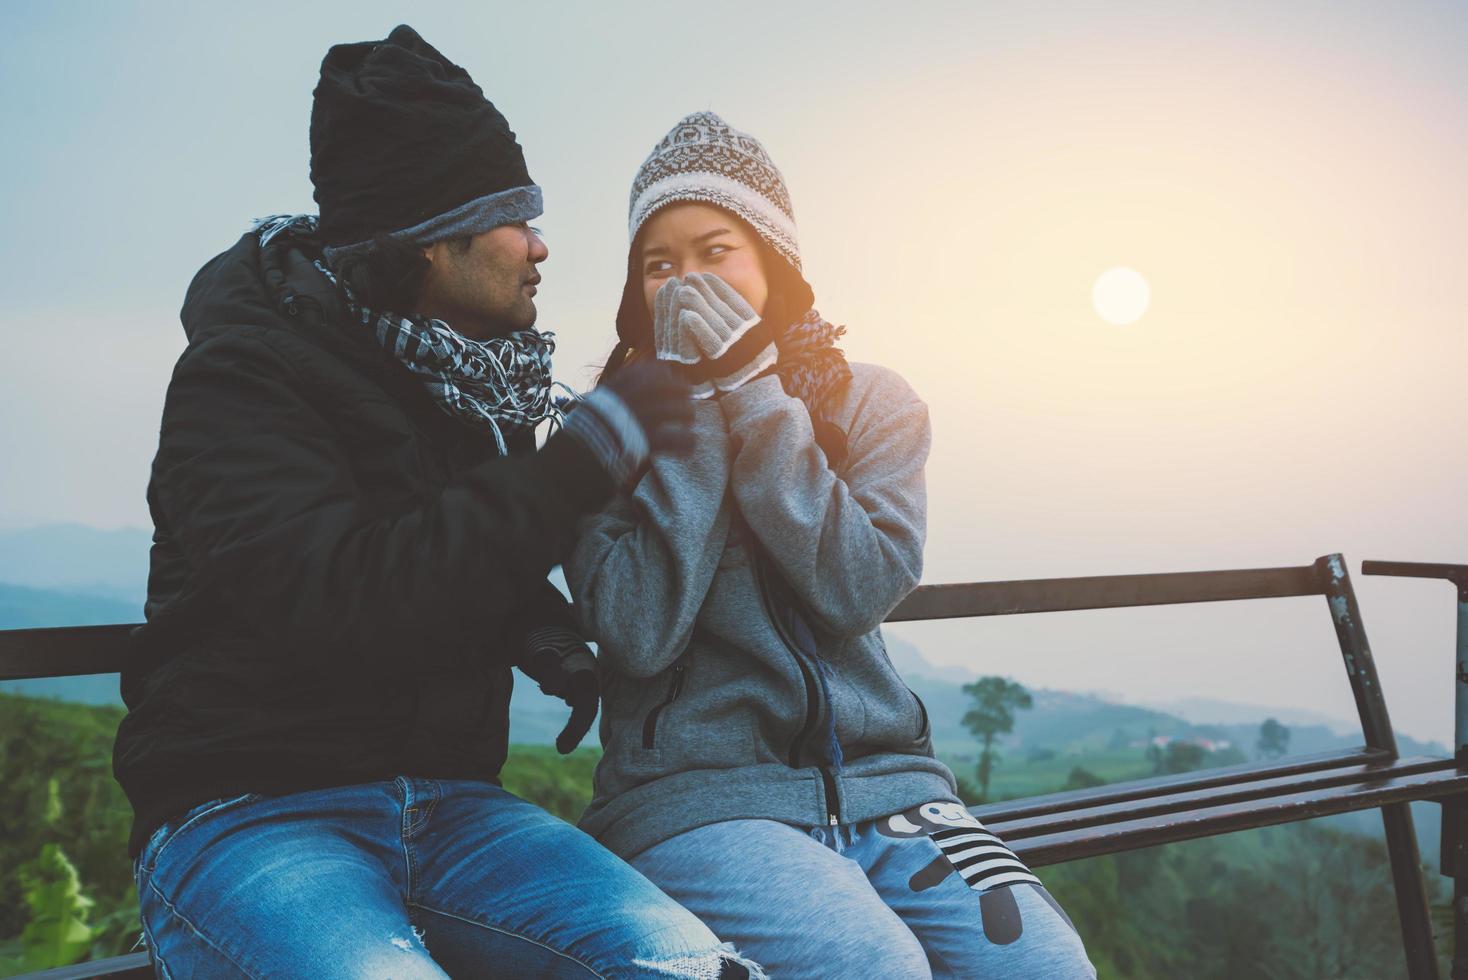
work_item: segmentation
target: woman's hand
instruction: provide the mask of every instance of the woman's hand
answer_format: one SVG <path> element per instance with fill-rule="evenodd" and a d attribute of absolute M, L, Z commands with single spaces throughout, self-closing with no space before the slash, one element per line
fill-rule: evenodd
<path fill-rule="evenodd" d="M 655 349 L 658 359 L 683 364 L 693 385 L 692 397 L 701 398 L 733 390 L 774 364 L 779 354 L 766 324 L 742 296 L 716 275 L 692 273 L 682 279 L 671 278 L 655 296 L 654 325 Z"/>

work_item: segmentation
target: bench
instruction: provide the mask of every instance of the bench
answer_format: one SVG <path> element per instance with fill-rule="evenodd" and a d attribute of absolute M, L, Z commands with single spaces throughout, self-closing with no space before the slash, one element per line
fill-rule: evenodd
<path fill-rule="evenodd" d="M 1468 873 L 1468 823 L 1468 601 L 1468 567 L 1366 562 L 1364 573 L 1448 578 L 1460 586 L 1455 758 L 1400 757 L 1355 594 L 1343 558 L 1336 553 L 1297 567 L 1169 574 L 1128 575 L 932 586 L 917 590 L 888 617 L 893 622 L 1304 596 L 1323 596 L 1333 624 L 1360 721 L 1363 745 L 1349 750 L 1127 782 L 975 807 L 975 815 L 1033 867 L 1364 809 L 1381 809 L 1410 979 L 1423 980 L 1439 976 L 1430 915 L 1409 802 L 1423 800 L 1444 803 L 1442 873 L 1454 878 L 1454 980 L 1468 979 Z"/>
<path fill-rule="evenodd" d="M 977 807 L 976 815 L 1034 867 L 1374 807 L 1382 812 L 1410 979 L 1427 980 L 1439 976 L 1429 910 L 1409 802 L 1427 800 L 1443 803 L 1443 873 L 1455 879 L 1453 922 L 1456 947 L 1452 977 L 1468 980 L 1468 890 L 1468 835 L 1468 566 L 1366 562 L 1365 573 L 1447 578 L 1460 586 L 1455 758 L 1400 757 L 1350 579 L 1341 555 L 1327 555 L 1306 566 L 1250 570 L 1113 576 L 925 586 L 912 593 L 887 620 L 893 622 L 1317 595 L 1326 599 L 1360 720 L 1363 745 L 1354 749 L 1101 786 Z M 0 679 L 115 673 L 122 663 L 130 626 L 0 631 Z M 146 954 L 139 953 L 30 975 L 32 980 L 151 977 Z"/>

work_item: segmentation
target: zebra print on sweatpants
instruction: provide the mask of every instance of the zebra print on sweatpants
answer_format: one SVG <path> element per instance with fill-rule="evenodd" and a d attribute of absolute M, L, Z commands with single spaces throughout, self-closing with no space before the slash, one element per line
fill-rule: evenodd
<path fill-rule="evenodd" d="M 911 877 L 910 886 L 916 892 L 937 885 L 956 870 L 970 887 L 981 892 L 1018 883 L 1030 883 L 1040 887 L 1041 882 L 1014 853 L 963 806 L 956 802 L 937 801 L 877 820 L 875 824 L 878 834 L 898 838 L 930 837 L 942 854 Z"/>
<path fill-rule="evenodd" d="M 938 830 L 929 835 L 969 886 L 979 891 L 1024 882 L 1040 885 L 1040 881 L 1014 853 L 996 836 L 985 829 L 973 829 L 965 827 Z"/>

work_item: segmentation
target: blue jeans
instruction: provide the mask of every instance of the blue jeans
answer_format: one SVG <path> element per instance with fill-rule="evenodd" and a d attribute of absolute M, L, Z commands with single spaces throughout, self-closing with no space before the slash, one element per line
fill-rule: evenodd
<path fill-rule="evenodd" d="M 662 842 L 634 858 L 632 864 L 715 930 L 762 964 L 773 978 L 874 977 L 926 980 L 941 978 L 1025 980 L 1093 980 L 1096 973 L 1072 924 L 1034 875 L 995 837 L 958 804 L 934 803 L 875 821 L 810 831 L 767 820 L 738 820 L 707 825 Z"/>
<path fill-rule="evenodd" d="M 392 781 L 265 797 L 250 795 L 206 803 L 157 829 L 135 863 L 144 929 L 159 977 L 445 978 L 486 976 L 568 978 L 693 977 L 763 975 L 652 884 L 582 832 L 490 783 L 399 778 Z"/>

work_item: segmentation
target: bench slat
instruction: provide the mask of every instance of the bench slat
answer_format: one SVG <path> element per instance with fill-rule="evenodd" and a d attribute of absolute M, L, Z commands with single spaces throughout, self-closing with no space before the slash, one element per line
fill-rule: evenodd
<path fill-rule="evenodd" d="M 1399 777 L 1369 780 L 1346 787 L 1328 787 L 1310 791 L 1205 808 L 1196 811 L 1143 818 L 1014 840 L 1010 847 L 1033 867 L 1037 867 L 1139 848 L 1291 822 L 1417 800 L 1434 800 L 1468 792 L 1468 770 L 1457 770 L 1451 760 L 1441 760 L 1441 768 Z"/>
<path fill-rule="evenodd" d="M 1094 806 L 1138 800 L 1174 793 L 1320 770 L 1389 762 L 1394 756 L 1383 750 L 1362 747 L 1344 752 L 1334 751 L 1298 756 L 1267 764 L 1252 763 L 1168 776 L 1155 776 L 1079 790 L 1072 790 L 985 805 L 982 810 L 990 821 L 1005 821 L 1066 811 L 1081 806 Z"/>
<path fill-rule="evenodd" d="M 1249 801 L 1280 797 L 1284 795 L 1340 787 L 1347 788 L 1368 780 L 1409 776 L 1443 769 L 1443 758 L 1415 757 L 1400 760 L 1326 769 L 1160 795 L 1118 804 L 1078 807 L 1055 813 L 1016 819 L 987 821 L 987 825 L 1007 841 L 1117 822 Z"/>

